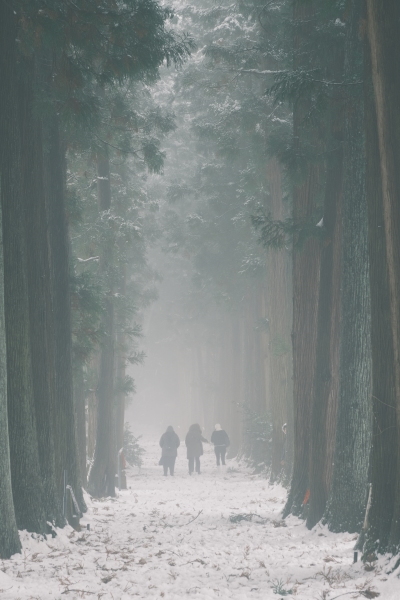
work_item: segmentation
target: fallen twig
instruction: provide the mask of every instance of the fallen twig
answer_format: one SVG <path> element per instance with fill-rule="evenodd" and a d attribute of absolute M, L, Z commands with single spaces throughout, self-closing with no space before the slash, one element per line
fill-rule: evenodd
<path fill-rule="evenodd" d="M 191 561 L 189 561 L 178 566 L 180 567 L 184 566 L 188 564 L 192 564 L 196 562 L 200 563 L 200 564 L 204 565 L 208 564 L 203 560 L 198 558 Z"/>
<path fill-rule="evenodd" d="M 62 594 L 66 594 L 70 592 L 75 592 L 79 593 L 90 594 L 94 595 L 96 593 L 94 592 L 84 590 L 76 589 L 67 589 L 60 593 Z"/>
<path fill-rule="evenodd" d="M 352 591 L 346 592 L 332 598 L 329 600 L 336 600 L 341 597 L 347 595 L 353 594 L 357 594 L 362 595 L 367 598 L 374 598 L 379 596 L 380 595 L 378 592 L 374 592 L 369 590 L 354 590 Z"/>
<path fill-rule="evenodd" d="M 168 552 L 173 554 L 180 558 L 182 557 L 182 554 L 179 554 L 171 550 L 167 549 L 165 549 L 164 552 Z"/>
<path fill-rule="evenodd" d="M 188 525 L 198 518 L 199 516 L 203 511 L 203 509 L 201 509 L 197 515 L 192 519 L 188 522 L 184 524 L 180 525 L 181 526 L 186 526 Z"/>

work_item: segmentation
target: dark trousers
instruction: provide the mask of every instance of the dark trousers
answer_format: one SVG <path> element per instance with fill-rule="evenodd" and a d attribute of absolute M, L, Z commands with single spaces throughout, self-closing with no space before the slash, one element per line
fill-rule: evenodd
<path fill-rule="evenodd" d="M 225 458 L 226 450 L 226 446 L 215 446 L 214 451 L 215 449 L 216 461 L 218 466 L 220 465 L 220 461 L 221 459 L 222 465 L 225 465 Z"/>
<path fill-rule="evenodd" d="M 168 468 L 170 472 L 170 475 L 174 475 L 174 469 L 176 457 L 163 457 L 163 465 L 164 475 L 166 476 L 168 473 Z"/>
<path fill-rule="evenodd" d="M 195 465 L 195 469 L 197 473 L 200 473 L 200 457 L 192 457 L 188 459 L 189 465 L 189 474 L 192 474 L 194 470 L 194 463 Z"/>

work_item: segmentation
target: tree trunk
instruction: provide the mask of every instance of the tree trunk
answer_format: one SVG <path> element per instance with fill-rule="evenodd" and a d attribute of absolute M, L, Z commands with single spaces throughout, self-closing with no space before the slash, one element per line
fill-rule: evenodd
<path fill-rule="evenodd" d="M 242 407 L 243 398 L 241 392 L 240 350 L 241 342 L 240 343 L 241 333 L 240 323 L 238 323 L 238 319 L 234 317 L 231 324 L 232 329 L 231 333 L 232 355 L 232 369 L 230 403 L 230 411 L 229 428 L 228 433 L 230 438 L 231 444 L 228 451 L 230 457 L 236 456 L 240 450 L 243 440 L 243 430 Z"/>
<path fill-rule="evenodd" d="M 1 222 L 0 223 L 0 336 L 0 480 L 2 483 L 0 489 L 0 558 L 5 559 L 21 550 L 21 545 L 16 524 L 15 514 L 12 494 L 10 460 L 7 412 L 7 376 L 6 353 L 6 339 L 4 313 L 4 279 Z"/>
<path fill-rule="evenodd" d="M 125 407 L 126 393 L 123 389 L 126 376 L 126 337 L 124 332 L 121 328 L 117 335 L 116 369 L 116 379 L 118 392 L 116 395 L 116 442 L 118 451 L 123 447 L 125 416 Z M 126 295 L 126 269 L 124 264 L 121 275 L 120 292 L 124 298 Z"/>
<path fill-rule="evenodd" d="M 7 371 L 6 336 L 4 310 L 4 274 L 2 228 L 0 227 L 1 238 L 0 243 L 0 479 L 1 483 L 0 490 L 0 559 L 8 558 L 13 554 L 20 551 L 21 547 L 17 529 L 12 493 L 7 402 Z M 15 75 L 15 47 L 16 25 L 13 13 L 3 0 L 0 0 L 0 70 L 2 85 L 0 91 L 0 193 L 3 198 L 3 183 L 4 171 L 7 167 L 7 157 L 10 150 L 6 145 L 8 136 L 13 134 L 13 129 L 9 130 L 8 118 L 13 99 L 9 82 Z"/>
<path fill-rule="evenodd" d="M 286 452 L 287 439 L 282 428 L 287 421 L 292 400 L 292 353 L 290 333 L 292 324 L 291 303 L 291 289 L 290 272 L 291 262 L 288 251 L 284 248 L 279 250 L 271 248 L 267 251 L 266 295 L 267 299 L 267 314 L 269 333 L 269 352 L 270 384 L 269 388 L 272 425 L 271 483 L 283 475 L 283 480 L 288 479 L 291 471 L 291 465 Z M 276 159 L 271 159 L 267 166 L 267 181 L 270 191 L 268 208 L 274 220 L 283 220 L 286 216 L 283 206 L 282 181 L 281 167 Z"/>
<path fill-rule="evenodd" d="M 6 3 L 1 2 L 2 43 L 7 66 L 2 81 L 1 132 L 2 136 L 1 175 L 1 198 L 3 218 L 4 278 L 4 303 L 7 350 L 7 384 L 9 431 L 12 485 L 16 520 L 19 528 L 39 532 L 45 532 L 45 514 L 43 506 L 43 490 L 40 474 L 32 378 L 30 343 L 26 240 L 24 222 L 23 194 L 21 173 L 23 168 L 21 140 L 21 108 L 17 67 L 17 55 L 15 40 L 17 36 L 17 23 L 13 13 Z M 14 534 L 13 541 L 18 550 L 18 544 Z"/>
<path fill-rule="evenodd" d="M 373 365 L 373 410 L 374 422 L 371 463 L 372 499 L 367 547 L 385 551 L 390 548 L 397 551 L 400 541 L 400 478 L 398 474 L 398 465 L 400 461 L 400 244 L 398 233 L 400 226 L 400 173 L 398 168 L 400 148 L 400 126 L 398 110 L 400 98 L 400 75 L 393 57 L 398 55 L 400 43 L 400 5 L 394 0 L 387 1 L 384 8 L 375 0 L 367 0 L 367 15 L 369 46 L 369 55 L 367 65 L 367 83 L 372 74 L 372 87 L 367 85 L 367 193 L 369 209 L 369 225 L 371 276 L 371 302 Z"/>
<path fill-rule="evenodd" d="M 332 531 L 360 531 L 365 513 L 369 458 L 371 439 L 371 359 L 369 267 L 367 237 L 367 211 L 365 191 L 365 164 L 364 105 L 362 91 L 357 85 L 346 91 L 344 134 L 344 178 L 343 182 L 342 239 L 341 321 L 340 330 L 341 345 L 340 362 L 340 387 L 333 480 L 330 498 L 324 520 Z M 345 80 L 360 80 L 363 75 L 363 43 L 360 37 L 360 28 L 363 11 L 363 0 L 352 0 L 350 13 L 346 25 L 347 30 L 345 72 Z"/>
<path fill-rule="evenodd" d="M 116 419 L 116 437 L 117 447 L 119 451 L 123 447 L 123 443 L 125 411 L 125 392 L 119 390 L 116 396 L 116 401 L 117 405 L 116 410 L 117 414 Z M 125 380 L 125 361 L 126 363 L 125 355 L 122 348 L 123 340 L 123 336 L 120 335 L 117 337 L 118 347 L 116 362 L 116 381 L 122 384 Z"/>
<path fill-rule="evenodd" d="M 308 238 L 302 241 L 298 239 L 294 239 L 293 264 L 293 330 L 292 334 L 293 356 L 294 447 L 294 458 L 291 488 L 283 513 L 284 517 L 291 513 L 298 515 L 303 512 L 303 503 L 309 484 L 311 426 L 315 371 L 319 290 L 321 244 L 316 238 Z M 293 195 L 293 216 L 295 223 L 301 224 L 315 214 L 317 199 L 322 190 L 324 167 L 319 157 L 313 161 L 309 161 L 302 167 L 302 182 L 294 186 Z M 315 124 L 307 126 L 303 119 L 309 108 L 309 99 L 300 99 L 294 107 L 293 121 L 294 139 L 297 152 L 301 156 L 301 143 L 313 144 L 316 155 L 321 154 L 322 146 L 320 132 Z M 304 3 L 294 0 L 294 19 L 297 24 L 297 32 L 294 43 L 296 57 L 299 49 L 310 34 L 310 19 L 315 10 L 315 2 Z M 299 57 L 295 59 L 295 67 L 302 67 L 303 54 L 301 51 Z"/>
<path fill-rule="evenodd" d="M 96 392 L 98 402 L 97 415 L 97 429 L 94 459 L 89 475 L 88 490 L 94 497 L 115 496 L 115 481 L 117 452 L 115 424 L 114 389 L 114 366 L 115 344 L 114 310 L 113 291 L 113 234 L 107 229 L 103 243 L 100 266 L 107 292 L 103 321 L 104 340 L 101 349 L 98 386 Z M 101 211 L 108 211 L 111 207 L 111 193 L 109 160 L 107 154 L 98 157 L 97 165 L 98 175 L 98 191 L 99 207 Z"/>
<path fill-rule="evenodd" d="M 285 517 L 291 512 L 298 515 L 302 512 L 302 503 L 309 485 L 309 471 L 311 428 L 311 400 L 313 396 L 313 389 L 316 353 L 316 336 L 317 326 L 320 254 L 319 242 L 314 239 L 309 239 L 305 243 L 303 248 L 294 250 L 293 263 L 293 331 L 292 335 L 293 351 L 293 390 L 294 412 L 294 455 L 293 472 L 290 492 L 284 512 Z M 314 195 L 319 186 L 319 169 L 310 167 L 307 183 L 295 192 L 296 204 L 301 205 Z"/>
<path fill-rule="evenodd" d="M 125 415 L 126 392 L 124 386 L 126 375 L 126 367 L 127 361 L 126 354 L 127 350 L 126 345 L 126 336 L 122 327 L 120 326 L 116 337 L 117 345 L 115 365 L 116 372 L 115 377 L 117 391 L 115 395 L 116 409 L 116 447 L 119 458 L 120 449 L 123 449 L 124 443 Z M 120 293 L 124 298 L 126 295 L 126 266 L 123 264 L 120 283 Z M 119 483 L 121 489 L 127 489 L 126 473 L 124 471 L 121 475 Z"/>
<path fill-rule="evenodd" d="M 311 529 L 323 517 L 331 484 L 332 468 L 339 387 L 339 337 L 340 301 L 341 223 L 343 172 L 343 102 L 342 91 L 338 87 L 333 94 L 329 105 L 328 156 L 323 221 L 323 227 L 325 234 L 321 256 L 317 335 L 316 364 L 312 412 L 310 483 L 310 500 L 306 526 Z M 329 78 L 339 81 L 343 74 L 343 49 L 340 45 L 333 52 Z"/>
<path fill-rule="evenodd" d="M 76 409 L 77 431 L 78 456 L 79 464 L 79 476 L 84 488 L 87 488 L 87 469 L 86 465 L 87 461 L 86 419 L 85 392 L 85 383 L 83 367 L 79 364 L 74 366 L 74 396 Z"/>
<path fill-rule="evenodd" d="M 93 462 L 94 457 L 95 445 L 96 441 L 97 421 L 97 399 L 96 395 L 95 390 L 91 389 L 88 393 L 87 406 L 88 415 L 87 434 L 87 456 L 89 461 Z"/>
<path fill-rule="evenodd" d="M 60 137 L 58 118 L 55 114 L 49 114 L 46 120 L 43 120 L 44 167 L 45 179 L 46 204 L 49 227 L 50 271 L 54 327 L 53 347 L 54 351 L 56 408 L 55 439 L 56 473 L 59 498 L 63 493 L 63 473 L 67 471 L 68 483 L 73 489 L 81 509 L 86 510 L 80 477 L 77 443 L 76 418 L 73 394 L 71 306 L 70 299 L 70 254 L 67 219 L 65 205 L 65 152 Z"/>
<path fill-rule="evenodd" d="M 27 251 L 31 351 L 33 386 L 40 466 L 44 493 L 44 506 L 47 520 L 63 526 L 65 522 L 62 512 L 62 497 L 57 492 L 55 464 L 54 428 L 55 418 L 55 369 L 52 339 L 54 333 L 53 315 L 51 295 L 47 219 L 43 175 L 43 161 L 42 128 L 39 119 L 34 117 L 34 99 L 33 94 L 34 76 L 38 81 L 39 77 L 32 60 L 24 64 L 24 83 L 21 88 L 22 143 L 23 155 L 23 195 Z"/>

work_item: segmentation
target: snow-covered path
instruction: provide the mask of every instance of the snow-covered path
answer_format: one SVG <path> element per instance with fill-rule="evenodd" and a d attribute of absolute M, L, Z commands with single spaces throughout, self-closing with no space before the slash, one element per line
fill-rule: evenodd
<path fill-rule="evenodd" d="M 382 600 L 398 600 L 400 596 L 400 582 L 395 573 L 388 577 L 382 563 L 371 565 L 372 571 L 365 571 L 362 563 L 352 564 L 355 535 L 330 533 L 320 525 L 309 533 L 301 520 L 291 517 L 283 524 L 280 517 L 286 492 L 279 486 L 270 487 L 265 479 L 255 476 L 234 461 L 228 461 L 227 466 L 217 469 L 211 448 L 207 447 L 202 462 L 202 475 L 189 477 L 186 466 L 185 449 L 181 447 L 177 462 L 175 477 L 163 477 L 158 463 L 159 453 L 156 441 L 151 440 L 144 444 L 147 451 L 141 471 L 131 473 L 128 482 L 130 489 L 120 493 L 118 498 L 89 502 L 89 511 L 82 520 L 83 530 L 77 534 L 70 528 L 60 531 L 56 539 L 38 540 L 23 532 L 23 553 L 0 563 L 0 598 L 6 600 L 85 598 L 122 600 L 132 598 L 163 598 L 170 600 L 186 597 L 267 600 L 293 596 L 299 600 L 332 600 L 340 597 L 371 598 L 370 591 L 380 592 Z M 242 519 L 244 515 L 251 515 L 251 520 Z M 90 532 L 85 529 L 89 522 Z"/>

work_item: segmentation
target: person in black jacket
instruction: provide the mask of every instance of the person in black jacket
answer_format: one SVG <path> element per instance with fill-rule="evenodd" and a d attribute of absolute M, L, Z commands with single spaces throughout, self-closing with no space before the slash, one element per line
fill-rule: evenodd
<path fill-rule="evenodd" d="M 220 466 L 220 460 L 222 463 L 222 465 L 225 465 L 225 456 L 227 447 L 230 445 L 230 441 L 226 431 L 221 428 L 220 424 L 216 424 L 213 432 L 211 436 L 211 441 L 214 445 L 214 449 L 216 457 L 217 466 Z"/>
<path fill-rule="evenodd" d="M 196 472 L 200 475 L 200 456 L 203 455 L 203 447 L 202 442 L 208 442 L 202 435 L 201 429 L 199 424 L 194 424 L 190 426 L 190 427 L 185 439 L 185 443 L 187 448 L 187 455 L 189 466 L 189 474 L 192 475 L 195 465 Z"/>
<path fill-rule="evenodd" d="M 174 475 L 174 471 L 175 463 L 177 455 L 177 449 L 180 445 L 180 440 L 178 436 L 175 432 L 172 426 L 168 426 L 166 432 L 161 436 L 159 444 L 162 449 L 162 455 L 159 464 L 162 464 L 164 472 L 164 476 L 167 476 L 169 468 L 171 477 Z"/>

